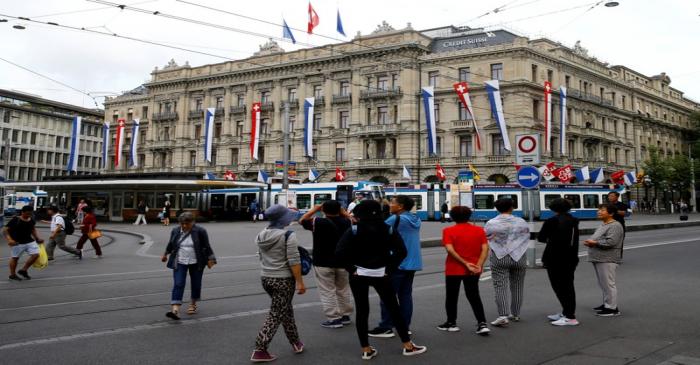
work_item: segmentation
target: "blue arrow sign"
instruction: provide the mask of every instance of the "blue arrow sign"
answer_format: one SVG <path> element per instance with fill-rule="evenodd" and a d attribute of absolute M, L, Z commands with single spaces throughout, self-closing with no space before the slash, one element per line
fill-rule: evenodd
<path fill-rule="evenodd" d="M 522 188 L 529 189 L 533 189 L 537 188 L 540 182 L 541 178 L 540 173 L 538 169 L 532 166 L 523 166 L 518 170 L 516 178 L 517 178 L 517 181 Z"/>

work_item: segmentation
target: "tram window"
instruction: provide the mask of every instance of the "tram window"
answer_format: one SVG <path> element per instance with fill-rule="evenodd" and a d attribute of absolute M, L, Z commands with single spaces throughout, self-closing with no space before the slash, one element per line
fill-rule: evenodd
<path fill-rule="evenodd" d="M 581 207 L 581 195 L 577 194 L 565 194 L 564 197 L 567 201 L 568 199 L 572 205 L 572 209 L 580 209 Z"/>
<path fill-rule="evenodd" d="M 591 209 L 596 209 L 599 205 L 599 195 L 595 194 L 584 194 L 583 196 L 583 200 L 584 208 Z"/>
<path fill-rule="evenodd" d="M 548 209 L 552 201 L 562 197 L 558 194 L 546 194 L 544 197 L 545 208 L 546 206 Z"/>
<path fill-rule="evenodd" d="M 311 195 L 309 194 L 297 194 L 296 199 L 297 209 L 310 209 L 311 207 Z"/>
<path fill-rule="evenodd" d="M 497 196 L 497 199 L 505 199 L 503 198 L 511 199 L 513 202 L 513 208 L 517 210 L 518 208 L 519 210 L 518 199 L 518 195 L 514 194 L 503 194 Z"/>
<path fill-rule="evenodd" d="M 330 194 L 315 194 L 314 197 L 314 205 L 323 204 L 324 202 L 332 199 L 332 195 Z"/>
<path fill-rule="evenodd" d="M 421 210 L 423 209 L 422 204 L 422 197 L 419 195 L 405 195 L 411 198 L 414 202 L 414 209 L 412 210 Z M 396 196 L 392 194 L 386 194 L 386 198 L 390 201 Z M 396 194 L 399 195 L 404 195 L 406 194 Z"/>
<path fill-rule="evenodd" d="M 245 193 L 241 194 L 241 207 L 243 207 L 248 208 L 252 202 L 253 200 L 257 199 L 257 194 L 255 193 Z M 263 205 L 258 202 L 259 203 L 259 207 L 263 207 Z"/>
<path fill-rule="evenodd" d="M 211 194 L 210 197 L 210 208 L 215 209 L 223 209 L 224 207 L 224 203 L 225 195 L 223 194 Z"/>
<path fill-rule="evenodd" d="M 137 199 L 140 203 L 141 200 L 145 201 L 146 206 L 150 208 L 155 208 L 154 201 L 155 195 L 156 194 L 148 192 L 150 193 L 138 193 L 137 195 Z"/>
<path fill-rule="evenodd" d="M 474 209 L 494 209 L 494 196 L 490 194 L 475 194 L 474 205 Z"/>
<path fill-rule="evenodd" d="M 186 193 L 180 193 L 180 199 L 181 209 L 195 209 L 197 206 L 197 193 L 193 192 L 190 192 Z"/>
<path fill-rule="evenodd" d="M 157 197 L 157 203 L 156 203 L 158 208 L 166 206 L 165 205 L 165 203 L 166 199 L 170 201 L 171 207 L 171 208 L 174 206 L 175 200 L 174 198 L 175 194 L 171 192 L 167 192 L 163 193 L 159 193 Z"/>
<path fill-rule="evenodd" d="M 124 195 L 123 208 L 134 208 L 135 194 L 134 192 L 125 192 Z"/>

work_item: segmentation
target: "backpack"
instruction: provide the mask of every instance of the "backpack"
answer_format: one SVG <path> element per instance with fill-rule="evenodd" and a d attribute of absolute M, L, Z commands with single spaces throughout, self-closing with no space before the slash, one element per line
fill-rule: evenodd
<path fill-rule="evenodd" d="M 68 218 L 64 216 L 64 222 L 65 224 L 64 231 L 67 235 L 71 235 L 75 232 L 75 228 L 71 220 Z"/>
<path fill-rule="evenodd" d="M 298 250 L 300 255 L 301 267 L 301 271 L 302 275 L 306 275 L 310 272 L 313 265 L 312 262 L 312 257 L 308 250 L 302 246 L 298 246 Z M 290 230 L 285 233 L 285 244 L 292 233 L 294 232 Z"/>

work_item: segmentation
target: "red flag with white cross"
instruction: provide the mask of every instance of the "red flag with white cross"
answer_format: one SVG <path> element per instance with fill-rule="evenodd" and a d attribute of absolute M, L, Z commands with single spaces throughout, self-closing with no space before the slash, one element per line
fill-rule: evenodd
<path fill-rule="evenodd" d="M 438 163 L 436 166 L 436 174 L 437 178 L 441 181 L 445 181 L 447 177 L 444 168 Z"/>
<path fill-rule="evenodd" d="M 346 172 L 345 172 L 341 169 L 338 167 L 336 167 L 335 178 L 336 182 L 338 182 L 345 181 L 345 180 L 347 176 Z"/>
<path fill-rule="evenodd" d="M 309 1 L 308 8 L 308 13 L 309 17 L 308 24 L 307 32 L 308 34 L 312 34 L 315 27 L 319 25 L 319 17 L 315 10 L 313 8 L 310 2 Z"/>

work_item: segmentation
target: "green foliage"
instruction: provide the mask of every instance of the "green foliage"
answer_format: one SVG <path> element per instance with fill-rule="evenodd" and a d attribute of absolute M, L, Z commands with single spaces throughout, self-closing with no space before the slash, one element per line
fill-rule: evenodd
<path fill-rule="evenodd" d="M 668 181 L 670 173 L 670 166 L 667 160 L 659 154 L 659 150 L 655 147 L 650 147 L 648 151 L 649 153 L 649 158 L 644 162 L 643 166 L 645 175 L 648 177 L 650 185 L 659 189 L 664 189 Z"/>

